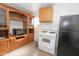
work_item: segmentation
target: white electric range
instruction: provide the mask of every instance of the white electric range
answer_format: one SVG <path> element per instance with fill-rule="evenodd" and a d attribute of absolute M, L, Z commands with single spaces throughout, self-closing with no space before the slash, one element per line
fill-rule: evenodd
<path fill-rule="evenodd" d="M 39 49 L 47 52 L 53 55 L 55 55 L 55 46 L 57 34 L 57 31 L 54 30 L 50 31 L 45 30 L 47 31 L 44 30 L 39 33 L 38 48 L 39 48 Z"/>

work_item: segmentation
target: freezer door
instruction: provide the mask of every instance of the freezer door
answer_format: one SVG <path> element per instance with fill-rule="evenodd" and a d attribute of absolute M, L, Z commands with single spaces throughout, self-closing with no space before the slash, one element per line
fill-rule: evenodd
<path fill-rule="evenodd" d="M 74 31 L 79 31 L 79 15 L 72 15 L 70 16 L 61 16 L 60 19 L 60 27 L 59 25 L 61 31 L 61 29 L 62 29 Z"/>
<path fill-rule="evenodd" d="M 75 31 L 79 31 L 79 15 L 75 15 L 71 18 L 73 18 L 72 21 L 73 19 L 72 23 L 73 27 L 72 29 Z"/>
<path fill-rule="evenodd" d="M 72 16 L 61 16 L 60 19 L 60 27 L 59 25 L 60 29 L 64 29 L 67 30 L 72 29 L 72 25 L 73 21 Z"/>

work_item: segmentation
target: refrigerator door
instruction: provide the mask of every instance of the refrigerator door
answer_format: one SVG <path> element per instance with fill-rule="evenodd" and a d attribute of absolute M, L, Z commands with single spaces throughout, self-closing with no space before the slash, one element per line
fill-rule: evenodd
<path fill-rule="evenodd" d="M 60 18 L 60 23 L 59 36 L 58 44 L 57 55 L 60 56 L 79 56 L 79 15 L 75 15 L 71 16 L 64 16 Z"/>
<path fill-rule="evenodd" d="M 75 31 L 74 30 L 71 34 L 71 38 L 70 41 L 73 47 L 77 49 L 79 49 L 79 32 Z"/>
<path fill-rule="evenodd" d="M 64 32 L 60 32 L 59 35 L 58 47 L 57 51 L 57 55 L 60 56 L 72 56 L 76 55 L 76 52 L 73 50 L 75 50 L 73 46 L 72 45 L 70 39 L 71 41 L 71 32 L 66 32 L 68 31 Z"/>
<path fill-rule="evenodd" d="M 60 37 L 59 35 L 58 47 L 57 54 L 59 56 L 79 56 L 79 35 L 78 37 L 79 33 L 79 32 L 68 32 L 70 31 L 66 32 L 61 32 L 59 33 Z M 73 33 L 73 35 L 71 34 Z"/>

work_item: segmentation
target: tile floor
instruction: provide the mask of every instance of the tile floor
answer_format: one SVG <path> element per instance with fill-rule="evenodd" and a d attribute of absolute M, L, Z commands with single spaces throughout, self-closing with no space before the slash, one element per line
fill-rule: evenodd
<path fill-rule="evenodd" d="M 33 41 L 32 43 L 29 44 L 15 50 L 11 52 L 8 52 L 10 53 L 3 55 L 6 56 L 53 56 L 51 55 L 46 52 L 40 50 L 36 48 L 35 49 L 35 45 Z"/>

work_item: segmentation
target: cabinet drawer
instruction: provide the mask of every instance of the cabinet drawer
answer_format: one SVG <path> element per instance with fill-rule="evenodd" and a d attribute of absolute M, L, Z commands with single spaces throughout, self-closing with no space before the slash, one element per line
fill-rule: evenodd
<path fill-rule="evenodd" d="M 1 40 L 0 43 L 0 49 L 1 47 L 0 51 L 3 47 L 4 50 L 9 44 L 8 45 L 9 41 L 8 43 L 9 40 Z"/>
<path fill-rule="evenodd" d="M 2 46 L 6 46 L 7 45 L 7 41 L 3 41 L 1 42 L 0 43 L 0 48 Z"/>

